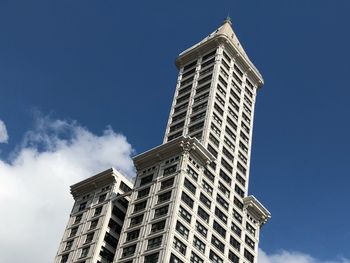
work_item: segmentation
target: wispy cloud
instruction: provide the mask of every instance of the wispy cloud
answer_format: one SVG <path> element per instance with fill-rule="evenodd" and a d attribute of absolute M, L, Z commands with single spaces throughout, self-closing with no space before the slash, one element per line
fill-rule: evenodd
<path fill-rule="evenodd" d="M 36 121 L 35 128 L 25 134 L 22 142 L 11 156 L 10 161 L 0 160 L 0 209 L 1 213 L 0 236 L 0 262 L 23 263 L 41 263 L 52 262 L 59 244 L 73 201 L 69 193 L 69 186 L 81 180 L 113 166 L 120 170 L 124 174 L 131 177 L 135 174 L 131 158 L 132 148 L 123 135 L 115 133 L 111 128 L 106 128 L 101 135 L 94 134 L 73 121 L 55 120 L 45 117 L 39 117 Z"/>
<path fill-rule="evenodd" d="M 1 120 L 0 121 L 0 143 L 7 143 L 9 138 L 6 127 L 5 123 Z"/>
<path fill-rule="evenodd" d="M 270 254 L 265 253 L 265 252 L 260 249 L 259 252 L 258 263 L 350 263 L 349 259 L 342 258 L 338 258 L 331 260 L 319 260 L 310 255 L 298 252 L 294 252 L 283 250 L 280 251 L 276 253 Z"/>

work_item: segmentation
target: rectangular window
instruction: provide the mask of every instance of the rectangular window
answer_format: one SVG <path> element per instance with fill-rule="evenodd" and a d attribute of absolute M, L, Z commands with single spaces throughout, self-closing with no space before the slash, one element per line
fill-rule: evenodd
<path fill-rule="evenodd" d="M 228 256 L 229 260 L 233 263 L 239 263 L 239 257 L 236 255 L 231 251 L 229 251 L 229 255 Z"/>
<path fill-rule="evenodd" d="M 194 203 L 193 199 L 189 197 L 186 193 L 182 192 L 181 199 L 182 201 L 190 207 L 193 208 Z"/>
<path fill-rule="evenodd" d="M 136 245 L 137 244 L 133 245 L 123 248 L 122 257 L 127 257 L 131 256 L 135 253 L 136 247 Z"/>
<path fill-rule="evenodd" d="M 233 162 L 234 161 L 234 157 L 232 153 L 224 147 L 223 148 L 223 153 L 225 156 L 226 157 L 231 161 Z"/>
<path fill-rule="evenodd" d="M 235 191 L 239 196 L 243 198 L 244 196 L 244 192 L 241 188 L 236 185 L 235 186 Z"/>
<path fill-rule="evenodd" d="M 190 263 L 204 263 L 204 260 L 199 257 L 198 255 L 193 252 L 191 252 Z"/>
<path fill-rule="evenodd" d="M 185 263 L 182 261 L 177 257 L 173 254 L 171 253 L 170 259 L 169 263 Z"/>
<path fill-rule="evenodd" d="M 226 224 L 227 224 L 227 217 L 221 210 L 216 207 L 215 210 L 215 214 L 220 220 Z"/>
<path fill-rule="evenodd" d="M 173 244 L 174 248 L 182 254 L 185 255 L 186 253 L 186 245 L 180 241 L 177 237 L 174 237 L 174 241 Z"/>
<path fill-rule="evenodd" d="M 143 220 L 144 215 L 143 214 L 132 218 L 131 217 L 130 223 L 130 227 L 131 227 L 141 224 Z"/>
<path fill-rule="evenodd" d="M 150 187 L 143 189 L 139 191 L 138 192 L 137 197 L 138 199 L 148 196 L 150 191 Z"/>
<path fill-rule="evenodd" d="M 90 229 L 95 229 L 97 227 L 98 223 L 98 221 L 100 220 L 96 219 L 92 221 L 91 221 L 89 230 Z"/>
<path fill-rule="evenodd" d="M 179 212 L 181 217 L 186 221 L 189 223 L 191 222 L 191 214 L 187 211 L 181 206 L 180 207 Z"/>
<path fill-rule="evenodd" d="M 222 169 L 220 169 L 220 173 L 219 174 L 222 179 L 228 184 L 231 185 L 232 181 L 231 177 L 226 174 Z"/>
<path fill-rule="evenodd" d="M 197 236 L 194 236 L 193 241 L 194 248 L 195 246 L 200 252 L 205 253 L 205 243 L 200 240 Z"/>
<path fill-rule="evenodd" d="M 206 238 L 207 236 L 207 232 L 208 232 L 207 228 L 205 228 L 202 224 L 197 221 L 196 222 L 196 229 L 202 236 Z"/>
<path fill-rule="evenodd" d="M 211 201 L 202 193 L 200 195 L 200 200 L 202 204 L 203 204 L 210 209 L 211 205 Z"/>
<path fill-rule="evenodd" d="M 248 246 L 254 250 L 255 248 L 255 242 L 250 238 L 246 235 L 245 238 L 245 242 Z"/>
<path fill-rule="evenodd" d="M 212 262 L 217 263 L 223 263 L 223 259 L 218 256 L 218 255 L 211 250 L 210 249 L 209 257 Z"/>
<path fill-rule="evenodd" d="M 163 237 L 161 236 L 159 236 L 148 240 L 147 250 L 148 249 L 153 249 L 158 247 L 161 246 L 162 240 Z"/>
<path fill-rule="evenodd" d="M 206 212 L 200 207 L 198 207 L 197 213 L 199 217 L 203 219 L 204 221 L 208 223 L 209 221 L 209 214 Z"/>
<path fill-rule="evenodd" d="M 186 239 L 188 239 L 189 234 L 189 230 L 182 224 L 180 223 L 182 222 L 177 221 L 176 226 L 177 233 L 178 232 Z"/>
<path fill-rule="evenodd" d="M 243 203 L 241 201 L 240 202 L 236 196 L 234 198 L 234 204 L 241 210 L 243 210 Z"/>
<path fill-rule="evenodd" d="M 146 185 L 147 184 L 151 182 L 152 182 L 153 178 L 153 174 L 146 176 L 141 178 L 140 182 L 140 186 Z"/>
<path fill-rule="evenodd" d="M 147 204 L 147 199 L 146 201 L 140 202 L 134 205 L 134 210 L 133 212 L 135 213 L 141 211 L 145 209 Z"/>
<path fill-rule="evenodd" d="M 231 165 L 229 165 L 229 163 L 225 160 L 222 158 L 221 159 L 221 163 L 224 168 L 231 173 L 232 173 L 233 169 Z"/>
<path fill-rule="evenodd" d="M 138 229 L 127 233 L 126 240 L 126 241 L 130 241 L 134 240 L 138 238 L 140 233 L 140 229 Z"/>
<path fill-rule="evenodd" d="M 145 256 L 144 263 L 158 263 L 159 256 L 159 252 L 158 252 Z"/>
<path fill-rule="evenodd" d="M 158 202 L 157 202 L 158 204 L 161 203 L 165 202 L 171 199 L 171 197 L 172 191 L 171 191 L 164 193 L 160 195 L 158 195 Z"/>
<path fill-rule="evenodd" d="M 157 218 L 162 216 L 167 215 L 169 209 L 169 205 L 168 205 L 155 209 L 155 212 L 154 217 Z"/>
<path fill-rule="evenodd" d="M 163 174 L 163 176 L 167 176 L 176 172 L 177 168 L 177 167 L 176 163 L 175 165 L 173 165 L 164 169 Z"/>
<path fill-rule="evenodd" d="M 162 190 L 172 187 L 174 183 L 175 177 L 172 178 L 161 182 L 161 185 L 160 190 Z"/>
<path fill-rule="evenodd" d="M 230 198 L 230 192 L 219 180 L 218 189 L 228 198 Z"/>
<path fill-rule="evenodd" d="M 152 224 L 151 229 L 151 233 L 154 233 L 164 230 L 166 222 L 166 220 L 162 220 L 162 221 Z"/>
<path fill-rule="evenodd" d="M 238 251 L 240 251 L 240 242 L 237 240 L 232 236 L 230 236 L 230 245 L 235 249 Z"/>
<path fill-rule="evenodd" d="M 244 186 L 245 186 L 246 180 L 245 182 L 244 178 L 237 173 L 236 174 L 236 180 Z"/>
<path fill-rule="evenodd" d="M 225 248 L 224 243 L 221 242 L 218 238 L 213 235 L 212 236 L 211 243 L 218 249 L 223 253 L 224 253 Z"/>
<path fill-rule="evenodd" d="M 211 182 L 215 182 L 214 181 L 215 176 L 207 169 L 204 170 L 204 174 Z"/>
<path fill-rule="evenodd" d="M 236 224 L 232 223 L 231 228 L 231 229 L 237 236 L 241 237 L 241 233 L 242 231 L 241 230 Z"/>
<path fill-rule="evenodd" d="M 217 195 L 216 200 L 218 203 L 219 204 L 226 210 L 228 210 L 229 206 L 229 203 L 222 197 L 218 194 Z"/>
<path fill-rule="evenodd" d="M 80 258 L 87 257 L 90 249 L 90 246 L 82 248 L 81 254 Z"/>
<path fill-rule="evenodd" d="M 187 166 L 187 170 L 186 170 L 189 175 L 191 175 L 191 176 L 196 182 L 198 179 L 198 174 L 194 169 L 189 166 Z"/>
<path fill-rule="evenodd" d="M 185 188 L 189 190 L 189 191 L 195 195 L 196 191 L 196 187 L 186 178 L 185 177 L 184 184 Z"/>
<path fill-rule="evenodd" d="M 233 217 L 240 223 L 242 223 L 242 216 L 239 212 L 234 209 L 233 210 Z"/>
<path fill-rule="evenodd" d="M 213 225 L 213 229 L 225 239 L 226 237 L 226 231 L 224 227 L 223 227 L 218 223 L 214 220 Z"/>
<path fill-rule="evenodd" d="M 246 228 L 248 232 L 254 236 L 255 236 L 256 230 L 254 227 L 247 222 L 246 224 Z"/>
<path fill-rule="evenodd" d="M 244 249 L 244 256 L 249 262 L 253 263 L 254 261 L 254 255 L 250 253 L 247 249 Z"/>

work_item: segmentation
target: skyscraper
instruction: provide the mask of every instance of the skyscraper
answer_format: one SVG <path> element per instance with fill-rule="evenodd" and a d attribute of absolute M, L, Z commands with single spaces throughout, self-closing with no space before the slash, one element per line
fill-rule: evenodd
<path fill-rule="evenodd" d="M 56 258 L 55 263 L 75 262 L 80 263 L 183 263 L 227 263 L 256 263 L 260 230 L 270 217 L 269 211 L 253 196 L 248 194 L 249 171 L 255 99 L 257 91 L 263 84 L 262 76 L 250 60 L 236 37 L 230 20 L 226 19 L 220 27 L 201 41 L 180 54 L 176 61 L 179 72 L 175 93 L 165 134 L 163 144 L 135 157 L 134 162 L 137 174 L 132 191 L 130 182 L 116 171 L 112 169 L 72 186 L 71 191 L 76 202 L 73 209 Z"/>
<path fill-rule="evenodd" d="M 263 84 L 263 78 L 248 57 L 235 34 L 230 20 L 226 19 L 222 26 L 198 43 L 181 53 L 175 62 L 180 71 L 163 144 L 135 157 L 134 162 L 138 172 L 114 261 L 120 263 L 191 262 L 195 263 L 208 262 L 220 263 L 227 262 L 256 263 L 260 229 L 270 216 L 268 210 L 253 196 L 248 196 L 249 171 L 255 99 L 257 91 Z"/>

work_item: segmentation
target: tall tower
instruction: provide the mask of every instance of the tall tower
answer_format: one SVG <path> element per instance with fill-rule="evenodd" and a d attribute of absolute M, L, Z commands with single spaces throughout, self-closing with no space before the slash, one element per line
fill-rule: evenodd
<path fill-rule="evenodd" d="M 269 211 L 253 196 L 248 196 L 249 169 L 254 111 L 256 92 L 263 84 L 262 77 L 246 54 L 233 31 L 231 21 L 227 18 L 222 26 L 200 42 L 180 54 L 176 61 L 179 73 L 175 94 L 166 130 L 163 144 L 134 158 L 137 175 L 114 261 L 118 263 L 150 263 L 163 262 L 177 263 L 186 262 L 201 263 L 205 262 L 222 263 L 226 262 L 241 263 L 256 263 L 260 229 L 270 216 Z"/>

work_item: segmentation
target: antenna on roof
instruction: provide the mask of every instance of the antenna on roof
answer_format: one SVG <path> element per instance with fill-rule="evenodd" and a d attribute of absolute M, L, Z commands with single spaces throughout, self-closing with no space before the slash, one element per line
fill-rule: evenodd
<path fill-rule="evenodd" d="M 228 14 L 226 18 L 224 21 L 224 23 L 230 23 L 228 24 L 232 25 L 232 21 L 230 16 Z"/>

